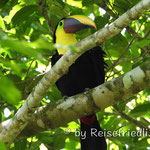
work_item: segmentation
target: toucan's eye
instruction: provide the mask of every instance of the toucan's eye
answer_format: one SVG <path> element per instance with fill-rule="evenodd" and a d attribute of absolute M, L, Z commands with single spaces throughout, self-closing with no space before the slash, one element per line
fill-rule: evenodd
<path fill-rule="evenodd" d="M 62 22 L 60 22 L 60 26 L 62 26 Z"/>

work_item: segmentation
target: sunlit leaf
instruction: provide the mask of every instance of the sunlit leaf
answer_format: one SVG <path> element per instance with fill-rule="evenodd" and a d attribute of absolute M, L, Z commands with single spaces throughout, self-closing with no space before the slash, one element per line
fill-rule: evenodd
<path fill-rule="evenodd" d="M 43 40 L 38 41 L 33 43 L 29 43 L 26 41 L 20 41 L 12 39 L 6 39 L 8 40 L 3 40 L 2 43 L 4 47 L 10 48 L 10 49 L 15 51 L 21 54 L 28 56 L 33 57 L 41 61 L 43 61 L 42 58 L 43 58 L 42 54 L 51 53 L 53 52 L 51 51 L 50 53 L 50 48 L 52 51 L 53 47 L 53 44 L 51 44 Z"/>
<path fill-rule="evenodd" d="M 16 61 L 12 61 L 6 60 L 2 58 L 0 58 L 0 64 L 4 64 L 2 65 L 8 68 L 12 68 L 11 69 L 17 72 L 20 72 L 21 70 L 21 69 L 19 65 L 14 62 Z"/>
<path fill-rule="evenodd" d="M 0 15 L 0 28 L 5 29 L 5 25 L 2 17 Z"/>
<path fill-rule="evenodd" d="M 149 110 L 150 106 L 150 102 L 145 102 L 147 103 L 141 104 L 137 106 L 132 110 L 130 112 L 131 115 L 136 116 L 148 116 L 150 113 L 150 108 Z"/>

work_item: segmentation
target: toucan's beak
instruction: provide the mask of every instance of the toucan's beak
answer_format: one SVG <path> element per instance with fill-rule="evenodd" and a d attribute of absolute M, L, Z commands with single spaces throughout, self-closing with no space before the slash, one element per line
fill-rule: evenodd
<path fill-rule="evenodd" d="M 67 33 L 74 33 L 86 28 L 95 28 L 96 30 L 96 25 L 94 21 L 88 17 L 87 16 L 79 15 L 73 15 L 75 16 L 70 16 L 64 19 L 64 31 Z"/>

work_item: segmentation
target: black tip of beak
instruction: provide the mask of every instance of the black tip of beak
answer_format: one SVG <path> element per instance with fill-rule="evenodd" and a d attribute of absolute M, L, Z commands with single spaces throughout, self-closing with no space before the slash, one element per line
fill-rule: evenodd
<path fill-rule="evenodd" d="M 73 18 L 67 18 L 65 19 L 64 20 L 64 31 L 67 33 L 75 33 L 83 29 L 88 28 L 94 28 L 94 27 L 89 25 L 83 24 L 77 20 Z"/>

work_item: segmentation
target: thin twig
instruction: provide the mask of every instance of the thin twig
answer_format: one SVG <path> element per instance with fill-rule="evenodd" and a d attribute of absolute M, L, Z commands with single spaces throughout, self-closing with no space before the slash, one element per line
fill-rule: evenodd
<path fill-rule="evenodd" d="M 139 58 L 143 56 L 144 55 L 140 55 L 126 60 L 120 61 L 115 65 L 117 65 L 131 61 Z M 114 61 L 116 61 L 115 59 Z"/>
<path fill-rule="evenodd" d="M 150 122 L 145 118 L 141 117 L 141 119 L 147 123 L 148 123 L 149 126 Z"/>
<path fill-rule="evenodd" d="M 128 45 L 124 50 L 119 57 L 114 63 L 114 65 L 113 63 L 110 67 L 109 66 L 106 70 L 107 73 L 112 67 L 112 71 L 113 69 L 117 64 L 119 61 L 130 47 L 131 46 L 133 42 L 136 37 L 136 35 L 134 36 L 133 37 Z M 143 22 L 139 27 L 138 31 L 137 32 L 140 30 L 143 24 Z"/>
<path fill-rule="evenodd" d="M 28 77 L 29 72 L 33 63 L 35 60 L 36 59 L 33 59 L 30 64 L 26 73 L 25 81 L 24 84 L 25 82 L 24 87 L 23 96 L 24 94 L 23 98 L 26 94 L 26 90 L 27 90 L 26 84 L 27 82 L 26 81 Z"/>
<path fill-rule="evenodd" d="M 150 33 L 150 28 L 145 34 L 143 38 L 140 39 L 142 40 L 147 38 L 147 37 Z"/>
<path fill-rule="evenodd" d="M 16 60 L 24 58 L 27 58 L 27 56 L 20 56 L 12 58 L 8 58 L 5 60 L 11 61 L 12 60 Z"/>
<path fill-rule="evenodd" d="M 107 68 L 106 72 L 107 72 L 112 68 L 113 69 L 116 65 L 126 52 L 128 50 L 135 38 L 136 37 L 133 37 L 128 45 L 124 50 L 119 57 L 112 65 Z"/>
<path fill-rule="evenodd" d="M 38 0 L 38 3 L 41 9 L 41 12 L 43 16 L 47 22 L 49 26 L 51 33 L 53 33 L 54 29 L 52 24 L 49 18 L 46 10 L 46 4 L 47 6 L 46 1 L 47 0 L 42 1 L 44 0 Z"/>
<path fill-rule="evenodd" d="M 118 112 L 121 117 L 125 119 L 129 122 L 143 129 L 148 129 L 148 127 L 143 123 L 132 118 L 121 111 L 119 109 L 117 105 L 116 104 L 114 105 L 113 106 L 117 112 Z M 150 130 L 149 131 L 150 133 Z"/>

